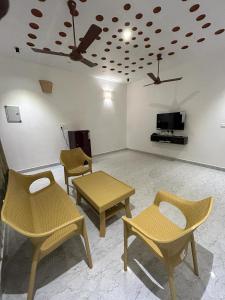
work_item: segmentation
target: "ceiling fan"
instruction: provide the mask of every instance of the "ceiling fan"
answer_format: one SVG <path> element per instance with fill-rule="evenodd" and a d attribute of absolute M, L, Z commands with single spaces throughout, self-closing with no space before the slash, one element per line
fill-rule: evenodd
<path fill-rule="evenodd" d="M 76 43 L 76 38 L 74 21 L 74 17 L 77 15 L 76 4 L 73 0 L 69 0 L 67 3 L 72 17 L 73 33 L 74 43 L 74 47 L 71 53 L 67 54 L 62 52 L 57 52 L 48 50 L 33 48 L 32 49 L 34 52 L 39 53 L 54 55 L 69 57 L 72 60 L 81 62 L 90 67 L 95 67 L 97 64 L 90 61 L 84 58 L 82 54 L 85 53 L 88 48 L 94 41 L 99 35 L 102 31 L 102 29 L 96 25 L 94 24 L 91 25 L 86 34 L 82 39 L 82 40 L 78 47 Z"/>
<path fill-rule="evenodd" d="M 160 60 L 162 60 L 162 55 L 160 54 L 157 55 L 158 66 L 158 70 L 157 77 L 152 73 L 149 73 L 147 74 L 154 82 L 150 84 L 145 85 L 145 87 L 148 86 L 153 85 L 157 85 L 168 82 L 178 81 L 182 79 L 183 77 L 176 78 L 164 80 L 161 80 L 159 76 L 159 70 Z"/>

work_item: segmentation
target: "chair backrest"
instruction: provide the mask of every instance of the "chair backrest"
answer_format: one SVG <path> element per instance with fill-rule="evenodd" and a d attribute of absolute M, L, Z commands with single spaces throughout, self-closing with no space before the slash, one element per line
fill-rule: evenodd
<path fill-rule="evenodd" d="M 63 165 L 68 169 L 73 168 L 78 166 L 83 165 L 83 164 L 85 160 L 84 155 L 84 153 L 80 147 L 79 148 L 75 148 L 70 150 L 62 150 L 60 155 L 60 159 L 62 164 Z"/>
<path fill-rule="evenodd" d="M 21 233 L 33 231 L 32 213 L 29 198 L 29 190 L 30 182 L 29 178 L 10 169 L 9 173 L 9 177 L 7 190 L 2 210 L 1 215 L 2 220 L 13 228 Z"/>
<path fill-rule="evenodd" d="M 160 247 L 162 249 L 166 252 L 168 256 L 173 256 L 181 253 L 183 249 L 187 246 L 187 244 L 192 236 L 194 231 L 207 219 L 212 209 L 213 202 L 213 198 L 209 197 L 200 201 L 190 201 L 174 195 L 166 192 L 162 192 L 157 193 L 154 204 L 158 206 L 163 202 L 167 202 L 173 205 L 181 210 L 185 217 L 187 222 L 186 227 L 174 240 L 158 242 L 157 243 Z"/>

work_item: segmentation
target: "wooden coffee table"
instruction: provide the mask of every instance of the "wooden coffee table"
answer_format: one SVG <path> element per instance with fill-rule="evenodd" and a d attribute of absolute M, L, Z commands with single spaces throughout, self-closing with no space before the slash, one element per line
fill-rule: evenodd
<path fill-rule="evenodd" d="M 135 193 L 135 189 L 122 182 L 106 173 L 102 171 L 98 171 L 93 173 L 89 175 L 84 176 L 71 180 L 76 189 L 77 193 L 77 204 L 80 204 L 82 198 L 88 202 L 97 213 L 100 217 L 100 236 L 103 237 L 105 236 L 106 228 L 106 220 L 116 214 L 119 210 L 124 209 L 127 217 L 131 217 L 131 213 L 129 203 L 129 197 Z"/>

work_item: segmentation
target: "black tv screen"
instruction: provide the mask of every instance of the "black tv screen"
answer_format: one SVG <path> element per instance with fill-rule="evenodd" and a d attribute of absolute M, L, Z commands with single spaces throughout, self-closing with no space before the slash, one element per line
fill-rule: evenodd
<path fill-rule="evenodd" d="M 157 129 L 166 130 L 184 130 L 185 122 L 185 112 L 176 112 L 172 113 L 167 113 L 157 114 Z"/>

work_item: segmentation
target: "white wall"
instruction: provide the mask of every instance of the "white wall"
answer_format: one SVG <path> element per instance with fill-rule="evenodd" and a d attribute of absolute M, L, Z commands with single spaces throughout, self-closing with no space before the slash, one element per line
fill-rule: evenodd
<path fill-rule="evenodd" d="M 161 74 L 162 79 L 184 76 L 183 80 L 179 82 L 143 88 L 144 84 L 150 83 L 151 79 L 145 79 L 132 84 L 128 85 L 127 98 L 127 147 L 133 149 L 192 161 L 221 167 L 225 168 L 225 128 L 220 127 L 221 123 L 225 123 L 225 55 L 220 54 L 216 56 L 206 57 L 185 65 L 178 66 Z M 186 111 L 187 115 L 186 130 L 181 132 L 177 131 L 176 134 L 189 136 L 189 144 L 184 146 L 149 142 L 151 133 L 156 132 L 156 114 L 160 112 L 171 112 L 180 110 Z"/>
<path fill-rule="evenodd" d="M 48 67 L 26 62 L 19 60 L 0 58 L 0 135 L 6 155 L 9 166 L 17 170 L 26 169 L 58 162 L 60 150 L 66 147 L 60 128 L 60 124 L 65 124 L 67 128 L 72 130 L 89 129 L 91 133 L 92 149 L 94 155 L 111 151 L 122 149 L 126 147 L 126 85 L 107 81 Z M 7 123 L 4 108 L 5 105 L 15 105 L 20 107 L 22 119 L 22 123 Z M 53 94 L 49 95 L 43 94 L 38 81 L 40 79 L 50 80 L 54 83 Z M 103 89 L 112 90 L 113 99 L 111 103 L 103 100 Z"/>

